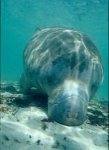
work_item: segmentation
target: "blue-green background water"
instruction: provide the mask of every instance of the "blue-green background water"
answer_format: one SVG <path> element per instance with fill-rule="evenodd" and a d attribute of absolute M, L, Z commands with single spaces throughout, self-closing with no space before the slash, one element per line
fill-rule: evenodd
<path fill-rule="evenodd" d="M 72 27 L 83 32 L 84 32 L 90 36 L 97 46 L 100 52 L 104 65 L 104 80 L 103 84 L 99 90 L 98 95 L 107 99 L 108 91 L 108 4 L 107 6 L 108 0 L 53 0 L 1 0 L 1 78 L 4 80 L 9 80 L 14 81 L 18 80 L 20 76 L 23 69 L 22 60 L 22 54 L 25 47 L 28 41 L 34 32 L 36 30 L 39 28 L 55 26 L 68 27 Z"/>

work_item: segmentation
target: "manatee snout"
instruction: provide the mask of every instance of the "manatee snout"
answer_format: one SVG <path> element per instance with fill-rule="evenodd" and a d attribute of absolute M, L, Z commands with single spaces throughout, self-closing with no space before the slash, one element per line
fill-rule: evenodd
<path fill-rule="evenodd" d="M 49 106 L 48 109 L 48 116 L 52 119 L 61 124 L 69 126 L 76 126 L 80 125 L 84 122 L 86 118 L 87 102 L 80 97 L 78 96 L 73 95 L 75 96 L 67 97 L 67 98 L 63 100 L 62 98 L 59 102 L 48 105 Z"/>

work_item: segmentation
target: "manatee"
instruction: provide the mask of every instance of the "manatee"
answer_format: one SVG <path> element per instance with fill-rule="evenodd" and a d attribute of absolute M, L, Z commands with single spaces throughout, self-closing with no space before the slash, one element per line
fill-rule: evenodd
<path fill-rule="evenodd" d="M 60 28 L 46 28 L 37 31 L 33 36 L 30 41 L 27 45 L 24 51 L 23 57 L 24 65 L 24 70 L 20 80 L 20 87 L 23 93 L 26 94 L 33 88 L 35 87 L 36 93 L 45 94 L 48 96 L 48 118 L 49 118 L 61 124 L 69 126 L 77 126 L 83 124 L 86 118 L 88 103 L 93 97 L 101 84 L 103 80 L 103 66 L 102 61 L 97 48 L 95 45 L 87 35 L 81 32 L 74 29 Z"/>

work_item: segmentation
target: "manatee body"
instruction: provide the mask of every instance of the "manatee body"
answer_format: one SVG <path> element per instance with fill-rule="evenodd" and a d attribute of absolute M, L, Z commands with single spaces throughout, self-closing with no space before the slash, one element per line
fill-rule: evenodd
<path fill-rule="evenodd" d="M 46 28 L 36 32 L 28 44 L 24 52 L 24 72 L 22 76 L 20 81 L 21 89 L 24 93 L 28 93 L 29 90 L 34 87 L 36 89 L 36 93 L 48 94 L 48 117 L 52 119 L 61 124 L 71 126 L 81 125 L 84 121 L 86 117 L 86 114 L 88 102 L 93 97 L 97 90 L 103 79 L 103 68 L 100 56 L 96 47 L 92 41 L 90 40 L 88 36 L 80 32 L 73 29 L 57 28 Z"/>

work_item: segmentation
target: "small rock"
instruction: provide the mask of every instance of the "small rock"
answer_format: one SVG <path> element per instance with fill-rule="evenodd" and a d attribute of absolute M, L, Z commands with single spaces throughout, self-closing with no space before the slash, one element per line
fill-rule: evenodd
<path fill-rule="evenodd" d="M 40 145 L 41 140 L 37 140 L 37 145 Z"/>
<path fill-rule="evenodd" d="M 45 130 L 48 128 L 46 124 L 44 123 L 42 123 L 42 129 Z"/>

